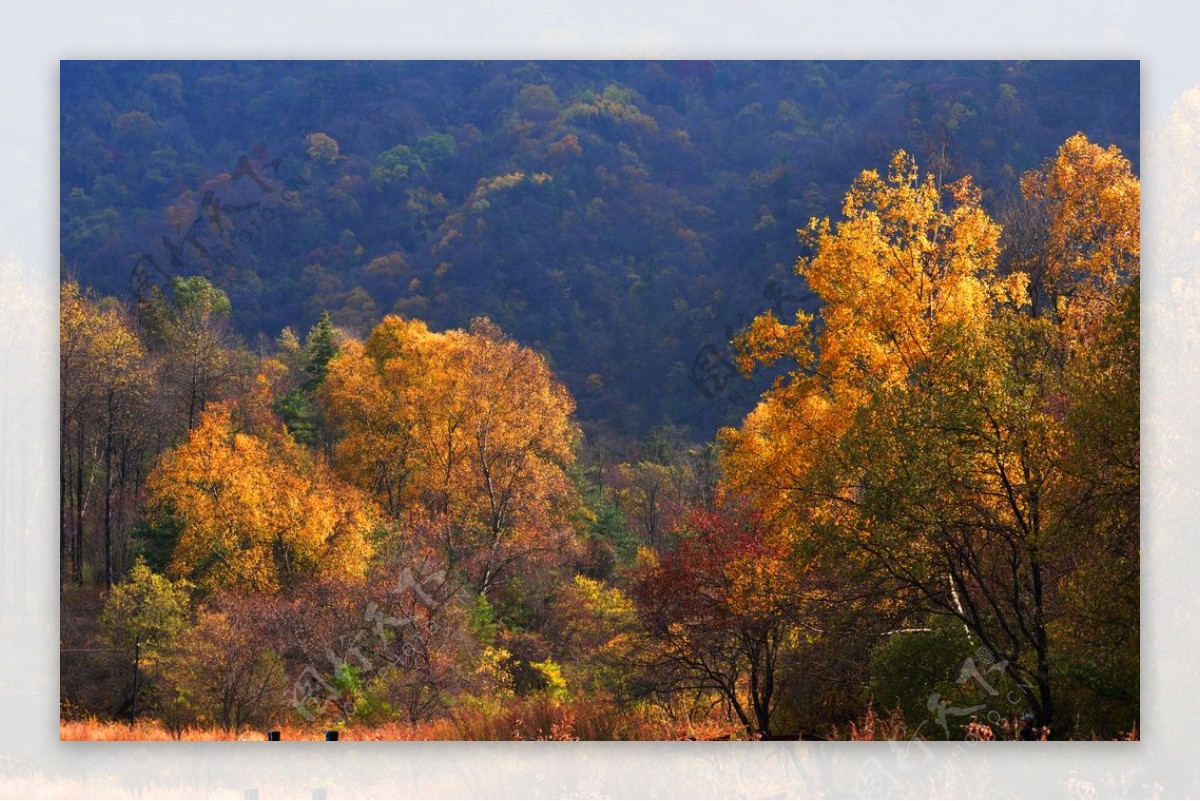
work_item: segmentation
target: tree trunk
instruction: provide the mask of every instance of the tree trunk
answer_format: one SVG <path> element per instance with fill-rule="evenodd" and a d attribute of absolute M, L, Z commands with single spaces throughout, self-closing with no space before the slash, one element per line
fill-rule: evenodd
<path fill-rule="evenodd" d="M 84 539 L 83 528 L 84 454 L 84 427 L 81 419 L 77 424 L 77 431 L 75 475 L 75 495 L 74 499 L 75 507 L 74 545 L 72 551 L 74 580 L 76 584 L 83 585 L 83 543 Z"/>
<path fill-rule="evenodd" d="M 137 702 L 139 687 L 140 659 L 140 638 L 136 638 L 135 643 L 134 676 L 133 677 L 133 691 L 130 718 L 130 726 L 134 725 L 136 718 Z"/>
<path fill-rule="evenodd" d="M 750 691 L 752 706 L 759 734 L 764 737 L 771 735 L 770 726 L 771 702 L 774 689 L 774 667 L 769 634 L 767 634 L 759 644 L 751 650 Z"/>
<path fill-rule="evenodd" d="M 1044 614 L 1043 591 L 1043 583 L 1040 564 L 1035 552 L 1031 557 L 1031 568 L 1034 599 L 1034 623 L 1035 649 L 1037 661 L 1037 682 L 1040 705 L 1039 726 L 1052 726 L 1054 708 L 1050 682 L 1048 645 Z"/>
<path fill-rule="evenodd" d="M 60 521 L 60 583 L 65 583 L 69 568 L 67 557 L 68 546 L 67 539 L 68 522 L 69 480 L 69 449 L 67 441 L 68 418 L 65 401 L 60 399 L 60 497 L 59 501 Z"/>
<path fill-rule="evenodd" d="M 113 483 L 112 476 L 113 439 L 114 419 L 114 394 L 111 389 L 108 393 L 107 416 L 104 455 L 104 545 L 104 578 L 106 591 L 112 588 L 113 571 L 112 566 L 112 511 L 111 507 Z"/>

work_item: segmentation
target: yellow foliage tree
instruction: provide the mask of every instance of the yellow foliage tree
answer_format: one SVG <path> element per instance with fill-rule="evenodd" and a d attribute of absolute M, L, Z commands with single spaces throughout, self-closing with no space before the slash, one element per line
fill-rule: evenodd
<path fill-rule="evenodd" d="M 789 357 L 799 367 L 769 390 L 739 430 L 722 431 L 728 488 L 749 494 L 803 546 L 820 552 L 827 568 L 889 588 L 885 603 L 953 616 L 998 659 L 1045 726 L 1054 718 L 1049 635 L 1063 611 L 1058 591 L 1068 583 L 1084 533 L 1085 506 L 1128 533 L 1128 512 L 1113 518 L 1075 463 L 1082 455 L 1071 439 L 1082 422 L 1074 404 L 1085 402 L 1092 444 L 1121 439 L 1119 450 L 1101 446 L 1084 457 L 1093 463 L 1136 447 L 1136 387 L 1113 379 L 1090 393 L 1078 365 L 1129 366 L 1129 336 L 1102 332 L 1129 330 L 1131 301 L 1136 308 L 1138 182 L 1117 150 L 1096 148 L 1080 135 L 1069 140 L 1047 167 L 1022 181 L 1029 200 L 1041 204 L 1047 225 L 1037 290 L 1054 299 L 1047 316 L 1029 302 L 1030 273 L 998 270 L 1000 229 L 982 208 L 980 192 L 966 179 L 941 190 L 930 176 L 922 180 L 911 158 L 897 153 L 886 179 L 868 170 L 849 189 L 840 224 L 814 220 L 802 235 L 816 254 L 798 262 L 797 271 L 824 303 L 816 348 L 810 338 L 812 318 L 799 314 L 795 325 L 784 325 L 769 314 L 757 318 L 739 343 L 743 369 Z"/>
<path fill-rule="evenodd" d="M 566 471 L 573 460 L 577 430 L 570 417 L 575 404 L 567 391 L 553 377 L 542 356 L 508 339 L 489 321 L 477 320 L 470 331 L 431 332 L 422 322 L 389 315 L 362 344 L 350 342 L 331 363 L 323 391 L 326 409 L 340 432 L 334 455 L 340 475 L 371 493 L 394 519 L 442 547 L 449 564 L 460 569 L 477 591 L 485 592 L 513 568 L 560 554 L 570 545 L 569 515 L 577 501 Z"/>
<path fill-rule="evenodd" d="M 1061 581 L 1060 594 L 1065 614 L 1050 623 L 1051 646 L 1058 672 L 1070 678 L 1066 700 L 1079 723 L 1095 730 L 1123 730 L 1136 712 L 1139 665 L 1140 326 L 1140 185 L 1129 163 L 1115 147 L 1103 148 L 1076 134 L 1040 170 L 1027 174 L 1021 183 L 1028 202 L 1043 222 L 1045 293 L 1051 303 L 1062 367 L 1063 470 L 1069 477 L 1060 502 L 1072 511 L 1068 522 L 1085 546 L 1071 554 L 1072 572 Z"/>
<path fill-rule="evenodd" d="M 292 589 L 310 578 L 325 576 L 352 579 L 363 577 L 372 549 L 370 538 L 376 524 L 372 503 L 358 492 L 337 480 L 321 461 L 315 461 L 280 430 L 268 439 L 240 432 L 230 407 L 218 404 L 205 411 L 185 442 L 165 455 L 148 478 L 151 508 L 177 517 L 183 529 L 170 566 L 170 574 L 188 578 L 207 591 L 220 588 L 244 592 L 277 592 Z"/>
<path fill-rule="evenodd" d="M 737 488 L 755 494 L 764 509 L 806 517 L 821 507 L 834 514 L 838 505 L 822 504 L 848 488 L 813 484 L 813 469 L 828 462 L 859 409 L 884 388 L 902 386 L 958 350 L 963 337 L 979 337 L 1000 304 L 1020 304 L 1024 299 L 1023 276 L 1001 277 L 996 271 L 999 228 L 982 209 L 980 191 L 967 179 L 948 188 L 952 205 L 947 209 L 932 175 L 920 180 L 914 159 L 899 151 L 886 178 L 867 170 L 856 180 L 845 198 L 842 223 L 813 219 L 800 236 L 816 255 L 798 261 L 796 270 L 823 301 L 820 335 L 814 346 L 811 334 L 814 317 L 801 312 L 790 326 L 769 312 L 756 318 L 738 343 L 740 367 L 748 372 L 759 362 L 769 365 L 783 358 L 795 362 L 799 368 L 769 391 L 739 430 L 723 430 L 728 472 Z M 801 486 L 809 496 L 798 503 L 793 493 Z"/>
<path fill-rule="evenodd" d="M 1021 182 L 1023 195 L 1043 212 L 1047 221 L 1043 259 L 1045 290 L 1054 303 L 1056 313 L 1074 340 L 1080 341 L 1096 335 L 1101 318 L 1113 311 L 1120 289 L 1136 281 L 1140 273 L 1140 183 L 1127 160 L 1115 146 L 1103 148 L 1092 143 L 1081 133 L 1070 137 L 1041 169 L 1026 173 Z"/>

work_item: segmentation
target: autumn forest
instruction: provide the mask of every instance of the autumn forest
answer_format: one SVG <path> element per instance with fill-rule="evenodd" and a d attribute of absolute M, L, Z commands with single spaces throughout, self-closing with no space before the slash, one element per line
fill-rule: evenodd
<path fill-rule="evenodd" d="M 73 739 L 292 739 L 678 740 L 831 739 L 1137 739 L 1139 735 L 1139 288 L 1138 64 L 1122 62 L 62 62 L 60 386 L 61 737 Z"/>

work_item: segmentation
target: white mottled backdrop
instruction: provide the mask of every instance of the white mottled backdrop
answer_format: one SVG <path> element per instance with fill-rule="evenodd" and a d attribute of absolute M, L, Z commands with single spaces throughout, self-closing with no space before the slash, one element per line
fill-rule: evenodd
<path fill-rule="evenodd" d="M 881 0 L 682 2 L 678 0 L 360 1 L 266 0 L 98 3 L 27 0 L 0 5 L 0 797 L 208 797 L 311 798 L 317 788 L 328 797 L 1102 797 L 1200 797 L 1200 453 L 1200 276 L 1194 266 L 1200 246 L 1200 4 L 1010 0 L 1000 3 Z M 435 58 L 1133 58 L 1142 62 L 1143 293 L 1143 558 L 1142 743 L 931 743 L 60 743 L 58 738 L 57 365 L 59 59 L 86 58 Z"/>

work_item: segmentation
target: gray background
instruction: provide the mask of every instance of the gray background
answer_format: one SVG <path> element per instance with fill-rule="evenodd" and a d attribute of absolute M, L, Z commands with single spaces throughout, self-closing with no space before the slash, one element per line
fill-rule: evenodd
<path fill-rule="evenodd" d="M 330 797 L 880 797 L 1193 797 L 1200 794 L 1200 670 L 1198 494 L 1197 435 L 1200 431 L 1200 284 L 1192 267 L 1200 240 L 1200 51 L 1195 42 L 1199 6 L 1174 3 L 1014 1 L 990 4 L 923 2 L 591 2 L 312 2 L 247 0 L 168 4 L 157 0 L 104 9 L 65 2 L 5 3 L 0 25 L 0 487 L 0 797 L 241 797 L 252 787 L 261 798 L 308 797 L 319 787 Z M 57 332 L 58 242 L 58 60 L 66 58 L 1134 58 L 1142 61 L 1143 293 L 1143 559 L 1142 742 L 1024 744 L 814 743 L 495 743 L 60 743 L 58 739 Z"/>

